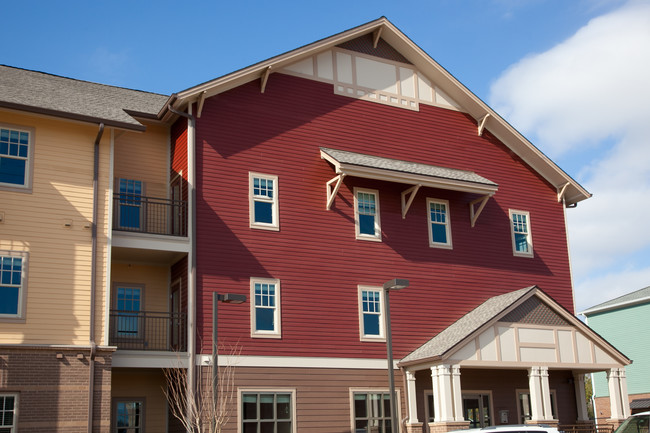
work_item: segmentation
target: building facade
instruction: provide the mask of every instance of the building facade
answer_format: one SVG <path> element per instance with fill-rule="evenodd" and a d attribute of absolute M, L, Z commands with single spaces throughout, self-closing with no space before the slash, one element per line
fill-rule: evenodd
<path fill-rule="evenodd" d="M 397 396 L 397 418 L 402 431 L 422 432 L 521 422 L 573 424 L 586 421 L 583 380 L 586 372 L 608 371 L 621 401 L 627 401 L 624 369 L 629 359 L 575 318 L 564 211 L 591 195 L 383 17 L 366 24 L 167 97 L 9 68 L 0 121 L 7 146 L 0 136 L 2 292 L 0 395 L 15 418 L 14 431 L 33 431 L 53 425 L 39 404 L 56 414 L 57 431 L 182 431 L 165 399 L 165 370 L 183 371 L 190 390 L 209 395 L 215 339 L 221 371 L 233 371 L 230 398 L 221 411 L 227 432 L 388 432 L 390 423 L 386 344 L 391 330 Z M 214 294 L 246 295 L 246 303 L 216 307 Z M 62 88 L 85 103 L 50 105 Z M 407 287 L 390 293 L 383 284 L 396 277 L 410 281 Z M 56 397 L 45 404 L 32 399 L 44 386 Z M 49 386 L 30 375 L 37 370 L 54 372 Z M 610 419 L 615 424 L 630 410 L 621 403 Z M 93 379 L 81 383 L 64 378 L 85 376 Z M 76 419 L 58 401 L 71 403 Z"/>
<path fill-rule="evenodd" d="M 650 383 L 648 379 L 650 372 L 650 366 L 647 347 L 639 340 L 639 336 L 644 334 L 648 326 L 645 319 L 650 312 L 650 287 L 646 287 L 589 308 L 581 313 L 586 316 L 589 326 L 629 356 L 634 362 L 626 368 L 626 375 L 628 387 L 629 402 L 632 414 L 650 410 Z M 593 375 L 594 407 L 595 414 L 599 418 L 607 418 L 611 416 L 610 392 L 607 374 L 599 373 Z"/>

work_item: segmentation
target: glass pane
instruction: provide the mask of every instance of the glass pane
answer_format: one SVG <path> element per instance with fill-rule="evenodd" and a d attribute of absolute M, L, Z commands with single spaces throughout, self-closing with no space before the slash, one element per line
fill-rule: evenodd
<path fill-rule="evenodd" d="M 269 422 L 260 422 L 260 433 L 274 433 L 275 422 L 271 421 Z"/>
<path fill-rule="evenodd" d="M 274 395 L 270 394 L 260 394 L 260 419 L 275 419 L 274 412 Z"/>
<path fill-rule="evenodd" d="M 446 230 L 446 226 L 441 224 L 433 224 L 431 225 L 432 233 L 432 239 L 434 243 L 447 243 Z"/>
<path fill-rule="evenodd" d="M 0 286 L 0 314 L 18 315 L 18 309 L 19 287 L 6 287 Z"/>
<path fill-rule="evenodd" d="M 255 315 L 256 313 L 256 331 L 274 331 L 274 309 L 268 308 L 256 308 Z"/>
<path fill-rule="evenodd" d="M 354 394 L 354 402 L 355 418 L 366 418 L 368 417 L 366 401 L 368 396 L 365 394 Z"/>
<path fill-rule="evenodd" d="M 375 219 L 374 215 L 359 215 L 359 230 L 360 234 L 375 235 Z"/>
<path fill-rule="evenodd" d="M 256 422 L 254 423 L 244 423 L 243 426 L 243 433 L 257 433 L 257 424 Z"/>
<path fill-rule="evenodd" d="M 276 398 L 277 399 L 276 414 L 277 419 L 291 419 L 291 396 L 288 394 L 278 394 Z"/>
<path fill-rule="evenodd" d="M 379 320 L 380 316 L 376 314 L 364 314 L 363 317 L 364 334 L 367 335 L 376 335 L 376 336 L 380 335 L 380 327 Z"/>
<path fill-rule="evenodd" d="M 245 420 L 250 419 L 255 420 L 258 418 L 257 413 L 257 394 L 243 394 L 243 419 Z"/>
<path fill-rule="evenodd" d="M 376 418 L 381 417 L 381 399 L 380 401 L 381 396 L 380 394 L 376 394 L 372 393 L 374 394 L 369 394 L 369 407 L 370 413 L 369 417 L 372 418 Z"/>
<path fill-rule="evenodd" d="M 0 160 L 0 182 L 18 185 L 25 185 L 25 176 L 26 160 L 22 159 L 6 158 L 2 157 Z"/>
<path fill-rule="evenodd" d="M 277 433 L 291 433 L 291 422 L 278 422 L 277 425 Z"/>
<path fill-rule="evenodd" d="M 528 252 L 528 247 L 527 236 L 526 234 L 516 233 L 515 236 L 515 245 L 516 251 L 521 252 Z"/>
<path fill-rule="evenodd" d="M 268 202 L 254 201 L 254 222 L 259 223 L 264 223 L 273 224 L 273 204 Z"/>

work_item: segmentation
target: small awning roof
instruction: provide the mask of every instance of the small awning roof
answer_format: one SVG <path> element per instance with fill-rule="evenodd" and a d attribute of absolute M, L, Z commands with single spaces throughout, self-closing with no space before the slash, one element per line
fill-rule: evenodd
<path fill-rule="evenodd" d="M 499 189 L 497 184 L 473 172 L 469 171 L 399 160 L 392 159 L 358 153 L 321 147 L 321 157 L 333 165 L 337 174 L 394 182 L 405 184 L 488 195 L 492 195 Z"/>

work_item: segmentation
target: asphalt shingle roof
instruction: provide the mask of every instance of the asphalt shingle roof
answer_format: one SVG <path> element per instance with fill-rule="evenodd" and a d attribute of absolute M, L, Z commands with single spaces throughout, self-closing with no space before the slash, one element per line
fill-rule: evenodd
<path fill-rule="evenodd" d="M 650 302 L 650 286 L 638 290 L 621 296 L 597 305 L 591 307 L 587 309 L 581 313 L 587 315 L 593 312 L 598 312 L 604 310 L 612 309 L 619 306 L 623 306 L 632 303 L 646 299 Z"/>
<path fill-rule="evenodd" d="M 169 96 L 67 78 L 40 72 L 0 65 L 0 106 L 36 112 L 87 121 L 102 121 L 108 125 L 137 129 L 143 129 L 142 125 L 126 111 L 151 117 L 157 115 Z"/>
<path fill-rule="evenodd" d="M 320 147 L 322 151 L 328 155 L 341 163 L 365 167 L 395 171 L 406 173 L 475 183 L 493 186 L 498 186 L 497 184 L 473 172 L 469 171 L 424 164 L 375 156 L 346 151 Z"/>
<path fill-rule="evenodd" d="M 417 361 L 441 356 L 451 349 L 496 316 L 532 290 L 536 290 L 536 286 L 532 286 L 491 298 L 486 301 L 462 317 L 437 335 L 402 359 L 400 363 Z"/>

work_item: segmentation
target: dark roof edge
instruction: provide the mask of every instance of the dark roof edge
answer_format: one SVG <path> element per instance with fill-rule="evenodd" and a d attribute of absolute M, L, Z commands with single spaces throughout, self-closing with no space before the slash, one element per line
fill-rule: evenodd
<path fill-rule="evenodd" d="M 103 123 L 107 126 L 117 127 L 118 128 L 142 132 L 146 130 L 146 126 L 139 124 L 137 125 L 124 122 L 120 122 L 91 116 L 65 112 L 26 105 L 0 101 L 0 108 L 5 108 L 39 114 L 62 118 L 96 124 Z M 142 118 L 146 116 L 138 116 Z"/>

